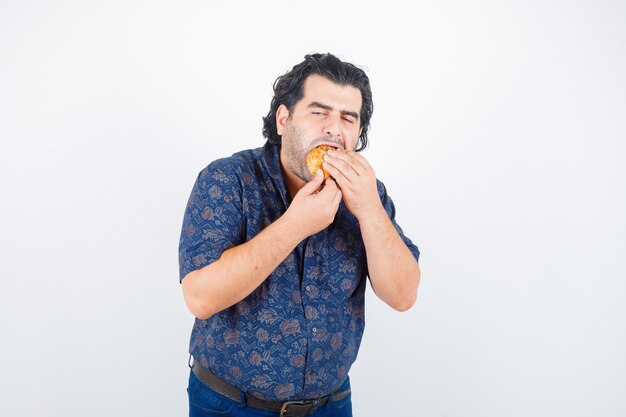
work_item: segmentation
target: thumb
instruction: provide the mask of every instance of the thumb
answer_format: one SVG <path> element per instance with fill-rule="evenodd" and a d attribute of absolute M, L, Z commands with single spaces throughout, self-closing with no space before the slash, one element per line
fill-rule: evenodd
<path fill-rule="evenodd" d="M 301 192 L 306 195 L 312 194 L 319 189 L 323 182 L 324 178 L 323 170 L 320 167 L 316 172 L 312 180 L 306 184 L 300 191 Z"/>

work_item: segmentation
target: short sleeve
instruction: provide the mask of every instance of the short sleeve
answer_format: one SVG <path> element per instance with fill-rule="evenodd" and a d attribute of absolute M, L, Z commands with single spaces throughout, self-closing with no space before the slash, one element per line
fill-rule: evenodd
<path fill-rule="evenodd" d="M 222 160 L 213 163 L 199 173 L 194 185 L 185 210 L 179 245 L 179 282 L 189 273 L 201 268 L 219 259 L 223 252 L 228 249 L 243 243 L 243 232 L 242 193 L 241 184 L 232 166 Z"/>
<path fill-rule="evenodd" d="M 419 262 L 420 252 L 417 246 L 404 234 L 402 229 L 397 223 L 395 219 L 396 211 L 394 204 L 392 200 L 387 193 L 386 189 L 384 185 L 381 181 L 377 180 L 377 185 L 380 198 L 384 208 L 388 215 L 394 227 L 406 245 L 413 255 L 417 262 Z"/>

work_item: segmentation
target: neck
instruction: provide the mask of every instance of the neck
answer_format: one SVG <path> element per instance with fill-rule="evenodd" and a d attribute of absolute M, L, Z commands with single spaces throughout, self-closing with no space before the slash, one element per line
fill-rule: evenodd
<path fill-rule="evenodd" d="M 281 150 L 280 157 L 280 161 L 281 169 L 283 176 L 284 182 L 288 192 L 292 200 L 296 194 L 306 183 L 306 182 L 301 179 L 287 169 L 284 160 L 285 156 Z"/>

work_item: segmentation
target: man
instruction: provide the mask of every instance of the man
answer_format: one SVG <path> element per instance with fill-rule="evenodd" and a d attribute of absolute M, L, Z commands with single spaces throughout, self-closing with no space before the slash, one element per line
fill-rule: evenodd
<path fill-rule="evenodd" d="M 180 276 L 186 304 L 196 318 L 189 345 L 193 363 L 189 384 L 190 416 L 228 415 L 233 416 L 352 416 L 348 372 L 357 355 L 364 328 L 364 292 L 368 275 L 375 294 L 396 310 L 405 311 L 414 304 L 420 279 L 419 252 L 395 222 L 395 207 L 367 160 L 357 152 L 367 146 L 367 134 L 373 109 L 369 79 L 362 70 L 329 54 L 313 54 L 275 81 L 270 113 L 264 119 L 265 147 L 239 152 L 230 157 L 215 161 L 199 173 L 185 212 L 179 252 Z M 325 180 L 321 169 L 313 176 L 306 167 L 307 152 L 322 143 L 337 148 L 325 157 L 324 167 L 332 176 Z"/>

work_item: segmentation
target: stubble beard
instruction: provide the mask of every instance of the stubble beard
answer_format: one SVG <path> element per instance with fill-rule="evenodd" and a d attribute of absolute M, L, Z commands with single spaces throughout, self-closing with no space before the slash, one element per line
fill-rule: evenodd
<path fill-rule="evenodd" d="M 285 154 L 286 162 L 290 171 L 303 181 L 308 182 L 312 180 L 313 176 L 308 169 L 306 162 L 306 157 L 309 150 L 304 143 L 304 134 L 290 124 L 287 124 L 283 133 L 281 141 L 281 147 Z"/>
<path fill-rule="evenodd" d="M 313 179 L 313 175 L 309 170 L 306 163 L 306 158 L 310 150 L 318 144 L 322 142 L 333 142 L 337 144 L 337 147 L 343 148 L 340 139 L 329 136 L 321 136 L 312 141 L 308 146 L 306 145 L 303 132 L 296 128 L 291 123 L 287 123 L 281 139 L 281 145 L 282 149 L 285 153 L 286 161 L 289 170 L 295 175 L 303 181 L 308 182 Z"/>

